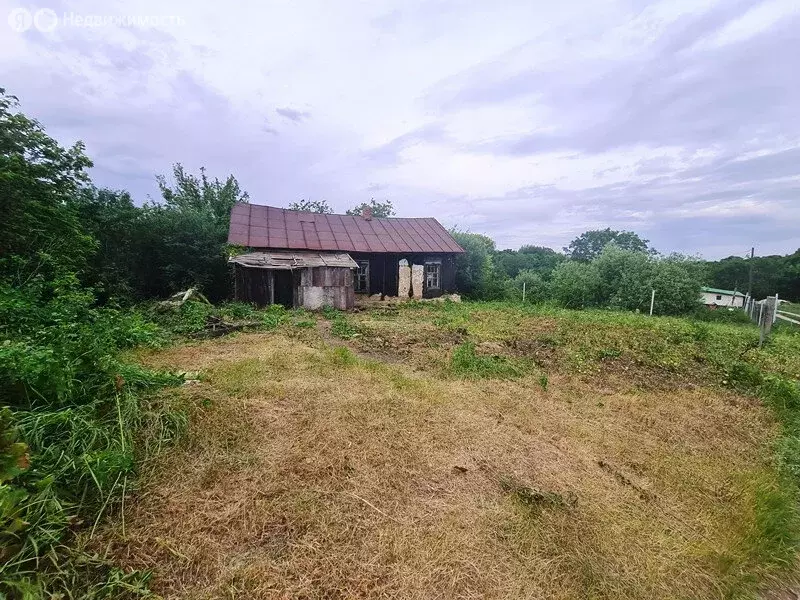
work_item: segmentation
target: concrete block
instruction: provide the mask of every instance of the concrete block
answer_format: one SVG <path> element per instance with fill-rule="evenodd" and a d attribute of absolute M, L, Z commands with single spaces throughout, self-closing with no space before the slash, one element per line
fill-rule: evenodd
<path fill-rule="evenodd" d="M 421 299 L 423 296 L 424 270 L 424 265 L 416 265 L 416 264 L 411 267 L 411 276 L 412 294 L 415 299 Z"/>
<path fill-rule="evenodd" d="M 398 297 L 403 298 L 408 298 L 410 294 L 411 284 L 411 270 L 408 265 L 407 261 L 404 259 L 399 261 L 398 284 Z"/>
<path fill-rule="evenodd" d="M 310 310 L 317 310 L 322 308 L 325 304 L 325 288 L 320 286 L 311 286 L 304 289 L 303 300 L 303 307 Z"/>

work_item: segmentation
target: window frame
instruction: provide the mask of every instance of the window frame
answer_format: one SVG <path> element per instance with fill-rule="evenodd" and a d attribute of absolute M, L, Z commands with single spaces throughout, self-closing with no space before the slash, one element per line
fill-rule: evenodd
<path fill-rule="evenodd" d="M 442 263 L 441 259 L 436 259 L 434 260 L 426 260 L 424 263 L 424 289 L 429 290 L 442 290 Z M 429 280 L 431 275 L 435 276 L 436 285 L 430 285 Z M 429 272 L 429 267 L 435 267 L 435 271 Z"/>
<path fill-rule="evenodd" d="M 362 293 L 369 294 L 370 280 L 370 261 L 366 258 L 361 260 L 356 260 L 358 266 L 354 271 L 354 293 Z M 364 287 L 360 289 L 359 284 L 363 277 Z"/>

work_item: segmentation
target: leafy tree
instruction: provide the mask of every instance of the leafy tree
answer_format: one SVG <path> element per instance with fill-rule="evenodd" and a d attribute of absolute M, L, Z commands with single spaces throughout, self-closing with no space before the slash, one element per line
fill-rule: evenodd
<path fill-rule="evenodd" d="M 236 179 L 231 175 L 223 182 L 217 179 L 210 179 L 202 168 L 199 177 L 187 173 L 179 163 L 173 167 L 174 182 L 170 184 L 164 176 L 157 177 L 164 204 L 149 203 L 143 207 L 138 224 L 138 232 L 134 248 L 137 258 L 135 269 L 136 289 L 140 297 L 162 297 L 172 292 L 198 284 L 210 300 L 217 301 L 229 296 L 231 287 L 230 272 L 227 262 L 227 239 L 230 213 L 235 202 L 249 202 L 247 193 L 242 191 Z"/>
<path fill-rule="evenodd" d="M 125 574 L 99 558 L 65 545 L 85 523 L 93 523 L 121 498 L 124 482 L 135 474 L 137 458 L 143 454 L 137 442 L 147 437 L 146 421 L 168 434 L 171 425 L 154 410 L 143 411 L 134 390 L 158 385 L 154 376 L 143 369 L 123 364 L 118 358 L 118 349 L 152 338 L 154 331 L 134 315 L 99 307 L 91 290 L 81 287 L 79 277 L 91 274 L 93 253 L 100 245 L 82 228 L 83 203 L 103 205 L 94 192 L 83 188 L 89 163 L 80 144 L 65 150 L 34 121 L 16 112 L 16 99 L 0 92 L 0 339 L 0 402 L 5 408 L 0 413 L 0 592 L 2 598 L 49 598 L 97 596 L 120 597 L 141 586 L 143 575 Z"/>
<path fill-rule="evenodd" d="M 474 298 L 480 298 L 487 287 L 487 282 L 492 270 L 492 264 L 490 258 L 490 250 L 494 244 L 488 237 L 478 234 L 457 231 L 453 230 L 451 233 L 460 246 L 465 250 L 465 254 L 459 254 L 456 259 L 456 287 L 461 293 Z"/>
<path fill-rule="evenodd" d="M 323 214 L 332 214 L 333 210 L 328 204 L 326 200 L 310 200 L 302 199 L 298 202 L 294 202 L 289 205 L 290 210 Z"/>
<path fill-rule="evenodd" d="M 650 256 L 641 252 L 626 250 L 618 247 L 614 242 L 605 247 L 599 257 L 592 261 L 600 276 L 599 300 L 602 305 L 629 310 L 641 309 L 649 304 L 652 280 L 654 273 L 654 259 Z"/>
<path fill-rule="evenodd" d="M 388 200 L 385 202 L 378 202 L 374 199 L 371 199 L 369 203 L 364 202 L 346 211 L 346 215 L 358 216 L 362 215 L 365 209 L 371 209 L 372 215 L 377 218 L 387 218 L 395 215 L 394 208 L 392 202 Z"/>
<path fill-rule="evenodd" d="M 13 278 L 20 285 L 34 275 L 42 276 L 59 268 L 80 269 L 95 244 L 82 230 L 75 213 L 67 204 L 87 180 L 86 169 L 93 165 L 84 153 L 84 145 L 79 142 L 66 150 L 46 134 L 38 122 L 18 112 L 18 99 L 0 88 L 0 276 Z"/>
<path fill-rule="evenodd" d="M 141 229 L 141 209 L 135 206 L 129 194 L 123 191 L 116 191 L 88 186 L 81 190 L 71 201 L 72 207 L 85 231 L 97 241 L 97 246 L 94 252 L 88 259 L 86 267 L 81 277 L 83 283 L 93 289 L 103 303 L 112 297 L 119 299 L 132 299 L 136 294 L 136 283 L 134 277 L 140 259 L 138 255 L 139 248 L 138 241 L 143 233 Z"/>
<path fill-rule="evenodd" d="M 157 174 L 156 178 L 165 204 L 169 208 L 185 212 L 194 211 L 202 214 L 206 217 L 227 225 L 234 203 L 249 203 L 249 195 L 241 190 L 238 182 L 233 175 L 229 175 L 223 183 L 217 177 L 212 180 L 207 177 L 205 168 L 201 167 L 199 177 L 186 173 L 184 168 L 180 163 L 176 163 L 173 167 L 174 184 L 170 185 L 165 176 Z"/>
<path fill-rule="evenodd" d="M 514 278 L 522 271 L 526 270 L 535 272 L 545 279 L 549 279 L 554 268 L 565 259 L 564 255 L 544 246 L 521 246 L 520 251 L 506 250 L 495 253 L 493 259 L 498 269 L 510 278 Z"/>
<path fill-rule="evenodd" d="M 581 261 L 589 261 L 599 256 L 604 247 L 613 242 L 621 249 L 639 252 L 655 252 L 648 247 L 649 241 L 643 239 L 633 232 L 612 230 L 607 228 L 603 230 L 593 230 L 585 232 L 571 242 L 564 250 L 568 257 Z"/>
<path fill-rule="evenodd" d="M 750 270 L 752 266 L 753 284 L 752 292 L 754 297 L 761 298 L 777 293 L 783 298 L 800 301 L 800 250 L 792 254 L 784 256 L 775 255 L 756 257 L 752 259 L 735 256 L 705 263 L 705 283 L 710 286 L 726 289 L 734 289 L 745 292 L 749 286 Z"/>
<path fill-rule="evenodd" d="M 562 306 L 568 308 L 581 308 L 593 306 L 599 304 L 602 285 L 601 277 L 595 264 L 572 261 L 567 261 L 562 263 L 554 270 L 551 282 L 552 297 Z"/>
<path fill-rule="evenodd" d="M 652 284 L 655 294 L 654 314 L 676 315 L 689 313 L 696 310 L 700 299 L 702 276 L 702 266 L 695 260 L 675 254 L 659 259 L 656 262 Z"/>

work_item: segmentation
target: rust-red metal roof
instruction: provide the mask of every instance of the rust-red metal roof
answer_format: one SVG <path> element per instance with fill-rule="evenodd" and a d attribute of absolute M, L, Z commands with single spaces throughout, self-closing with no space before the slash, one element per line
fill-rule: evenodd
<path fill-rule="evenodd" d="M 259 205 L 238 203 L 232 208 L 228 243 L 257 248 L 338 251 L 352 252 L 433 253 L 460 253 L 465 252 L 442 225 L 434 218 L 366 218 L 357 216 L 311 213 Z"/>

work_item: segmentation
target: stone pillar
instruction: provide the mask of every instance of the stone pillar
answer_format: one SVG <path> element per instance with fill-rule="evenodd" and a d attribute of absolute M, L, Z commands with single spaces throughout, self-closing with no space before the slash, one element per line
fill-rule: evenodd
<path fill-rule="evenodd" d="M 415 299 L 422 299 L 423 295 L 424 269 L 424 265 L 412 265 L 411 272 L 412 294 Z"/>
<path fill-rule="evenodd" d="M 399 261 L 398 288 L 398 292 L 397 294 L 399 298 L 407 299 L 410 295 L 411 283 L 411 269 L 409 268 L 408 261 L 404 259 Z"/>

